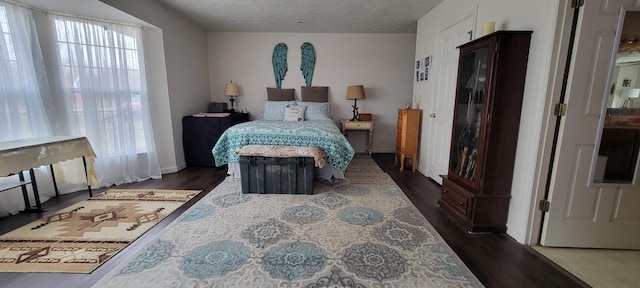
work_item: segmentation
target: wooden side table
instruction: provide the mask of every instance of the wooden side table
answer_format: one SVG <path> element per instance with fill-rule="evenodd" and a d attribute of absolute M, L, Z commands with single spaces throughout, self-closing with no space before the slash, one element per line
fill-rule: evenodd
<path fill-rule="evenodd" d="M 347 130 L 352 130 L 369 131 L 368 135 L 367 150 L 368 154 L 372 154 L 373 137 L 374 125 L 374 121 L 359 121 L 341 120 L 341 131 L 344 136 Z"/>

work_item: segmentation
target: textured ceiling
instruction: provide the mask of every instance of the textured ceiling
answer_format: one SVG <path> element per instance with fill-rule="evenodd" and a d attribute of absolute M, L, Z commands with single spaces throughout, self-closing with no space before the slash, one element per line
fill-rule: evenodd
<path fill-rule="evenodd" d="M 349 33 L 416 33 L 417 20 L 444 0 L 159 0 L 171 8 L 199 23 L 205 30 L 215 32 L 286 32 Z"/>

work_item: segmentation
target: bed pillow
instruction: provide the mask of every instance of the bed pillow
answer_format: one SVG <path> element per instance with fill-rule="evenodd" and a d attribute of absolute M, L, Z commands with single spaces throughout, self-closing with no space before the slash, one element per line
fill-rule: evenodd
<path fill-rule="evenodd" d="M 294 96 L 295 89 L 291 88 L 285 89 L 271 88 L 267 87 L 267 100 L 270 101 L 291 101 L 295 100 L 295 94 Z"/>
<path fill-rule="evenodd" d="M 300 105 L 296 105 L 298 106 L 291 106 L 286 108 L 285 111 L 284 121 L 295 121 L 299 122 L 304 121 L 306 106 Z"/>
<path fill-rule="evenodd" d="M 324 86 L 317 86 L 313 87 L 301 86 L 301 99 L 302 101 L 311 102 L 328 102 L 328 87 Z"/>
<path fill-rule="evenodd" d="M 275 120 L 284 121 L 285 111 L 287 107 L 296 106 L 296 101 L 265 101 L 263 116 L 263 120 Z"/>
<path fill-rule="evenodd" d="M 328 120 L 332 119 L 330 113 L 330 102 L 308 102 L 298 101 L 297 105 L 307 106 L 305 113 L 305 120 Z"/>

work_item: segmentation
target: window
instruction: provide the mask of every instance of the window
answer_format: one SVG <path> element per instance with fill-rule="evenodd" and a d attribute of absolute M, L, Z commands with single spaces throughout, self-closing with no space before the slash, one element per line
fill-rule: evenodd
<path fill-rule="evenodd" d="M 50 129 L 42 100 L 50 99 L 46 91 L 48 90 L 41 53 L 37 39 L 33 18 L 29 10 L 0 2 L 0 130 L 4 132 L 0 134 L 0 141 L 12 140 L 40 136 L 50 135 Z"/>
<path fill-rule="evenodd" d="M 123 24 L 117 24 L 71 16 L 61 16 L 52 11 L 34 14 L 31 10 L 0 1 L 0 132 L 0 141 L 52 135 L 62 135 L 87 136 L 97 156 L 94 165 L 100 187 L 161 177 L 160 167 L 156 153 L 148 106 L 142 46 L 142 28 Z M 46 46 L 54 50 L 44 55 L 55 59 L 44 58 L 36 32 L 38 28 L 44 29 L 39 33 L 57 32 Z M 63 193 L 83 188 L 70 185 L 61 189 Z M 40 25 L 36 27 L 34 17 L 39 18 Z M 45 61 L 52 66 L 45 67 Z M 53 81 L 52 75 L 59 76 Z"/>
<path fill-rule="evenodd" d="M 104 146 L 103 154 L 118 155 L 121 145 L 134 145 L 136 153 L 147 152 L 147 138 L 145 134 L 146 125 L 143 115 L 146 111 L 143 73 L 140 68 L 142 64 L 139 48 L 141 33 L 138 27 L 111 24 L 56 16 L 55 22 L 63 81 L 62 87 L 71 106 L 71 134 L 89 135 Z"/>

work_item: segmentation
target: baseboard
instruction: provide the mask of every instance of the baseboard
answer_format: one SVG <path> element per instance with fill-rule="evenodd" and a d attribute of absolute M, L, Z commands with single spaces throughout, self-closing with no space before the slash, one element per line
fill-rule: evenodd
<path fill-rule="evenodd" d="M 168 174 L 177 172 L 185 168 L 186 168 L 186 163 L 182 163 L 176 166 L 166 167 L 162 167 L 161 170 L 161 174 Z"/>

